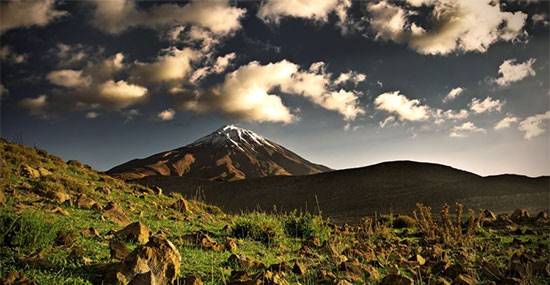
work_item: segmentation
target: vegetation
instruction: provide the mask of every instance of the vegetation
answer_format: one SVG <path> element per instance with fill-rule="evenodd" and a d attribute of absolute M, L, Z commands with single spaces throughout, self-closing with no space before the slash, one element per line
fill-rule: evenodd
<path fill-rule="evenodd" d="M 123 239 L 116 233 L 125 227 L 124 218 L 131 222 L 141 221 L 154 234 L 160 233 L 173 243 L 181 255 L 177 284 L 187 284 L 196 277 L 206 284 L 243 284 L 254 281 L 258 284 L 443 284 L 550 284 L 550 228 L 547 214 L 535 216 L 522 212 L 494 217 L 465 210 L 462 205 L 456 205 L 453 212 L 446 205 L 438 215 L 420 204 L 411 216 L 397 215 L 366 217 L 357 225 L 337 225 L 319 216 L 297 212 L 273 214 L 258 212 L 230 215 L 213 206 L 195 201 L 187 201 L 185 212 L 173 204 L 185 197 L 178 194 L 170 195 L 160 194 L 158 190 L 128 183 L 94 171 L 85 165 L 74 161 L 67 163 L 40 150 L 0 141 L 0 170 L 1 178 L 0 208 L 0 284 L 9 284 L 9 280 L 25 278 L 37 284 L 100 284 L 106 275 L 106 268 L 119 261 L 112 246 L 117 242 L 121 248 L 130 252 L 143 246 L 138 242 Z"/>

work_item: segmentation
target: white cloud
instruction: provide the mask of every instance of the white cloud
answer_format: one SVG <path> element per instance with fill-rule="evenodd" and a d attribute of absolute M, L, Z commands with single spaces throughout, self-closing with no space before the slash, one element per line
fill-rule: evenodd
<path fill-rule="evenodd" d="M 99 96 L 104 99 L 108 101 L 112 107 L 117 108 L 124 108 L 143 100 L 147 94 L 148 90 L 147 88 L 138 85 L 130 84 L 122 80 L 116 82 L 112 80 L 110 80 L 98 86 Z"/>
<path fill-rule="evenodd" d="M 201 80 L 209 75 L 213 73 L 218 73 L 216 74 L 222 73 L 230 66 L 232 61 L 236 58 L 236 54 L 233 52 L 223 56 L 219 56 L 216 60 L 212 66 L 206 66 L 196 69 L 190 77 L 189 82 L 193 84 L 197 84 Z"/>
<path fill-rule="evenodd" d="M 500 112 L 502 108 L 505 103 L 505 101 L 501 101 L 498 99 L 493 100 L 491 97 L 487 97 L 482 101 L 474 97 L 469 105 L 470 109 L 476 113 L 480 113 L 496 111 Z"/>
<path fill-rule="evenodd" d="M 175 110 L 170 108 L 171 109 L 164 110 L 157 114 L 157 118 L 163 121 L 167 121 L 175 119 L 174 118 L 176 113 Z"/>
<path fill-rule="evenodd" d="M 528 140 L 541 135 L 546 132 L 546 127 L 545 121 L 550 120 L 550 111 L 546 111 L 546 112 L 542 114 L 538 114 L 528 117 L 519 123 L 518 129 L 524 132 L 524 138 Z"/>
<path fill-rule="evenodd" d="M 394 116 L 390 116 L 384 119 L 384 120 L 379 122 L 380 129 L 381 128 L 386 128 L 384 127 L 391 123 L 394 123 L 396 120 Z"/>
<path fill-rule="evenodd" d="M 347 0 L 319 0 L 315 1 L 303 0 L 268 0 L 263 2 L 258 12 L 258 17 L 265 21 L 278 23 L 282 17 L 288 17 L 300 18 L 327 22 L 329 14 L 334 12 L 341 22 L 345 22 L 347 18 L 347 10 L 351 5 L 351 1 Z"/>
<path fill-rule="evenodd" d="M 491 0 L 417 0 L 407 1 L 409 6 L 401 4 L 397 5 L 387 0 L 383 0 L 377 3 L 366 5 L 370 15 L 369 23 L 377 38 L 391 40 L 400 43 L 406 43 L 413 49 L 422 54 L 437 54 L 444 55 L 456 52 L 485 52 L 493 44 L 499 41 L 511 41 L 516 40 L 524 34 L 524 27 L 527 17 L 526 13 L 501 11 L 500 5 Z M 414 22 L 414 16 L 425 12 L 421 6 L 428 7 L 431 12 L 428 16 L 428 24 Z"/>
<path fill-rule="evenodd" d="M 56 19 L 67 14 L 67 12 L 63 11 L 55 10 L 55 0 L 43 0 L 41 1 L 2 1 L 0 4 L 0 33 L 3 33 L 9 30 L 19 28 L 28 28 L 34 26 L 38 26 L 42 27 L 45 26 Z"/>
<path fill-rule="evenodd" d="M 48 105 L 47 99 L 47 95 L 39 95 L 38 97 L 34 98 L 28 98 L 22 99 L 19 103 L 20 106 L 28 110 L 32 116 L 46 117 L 46 110 L 45 110 Z"/>
<path fill-rule="evenodd" d="M 482 128 L 476 127 L 474 123 L 470 122 L 466 122 L 461 125 L 453 127 L 450 134 L 450 137 L 464 137 L 468 136 L 469 133 L 477 133 L 475 132 L 483 133 L 487 133 L 485 132 L 487 131 Z"/>
<path fill-rule="evenodd" d="M 140 26 L 155 28 L 173 27 L 184 25 L 193 25 L 209 30 L 217 35 L 227 35 L 241 28 L 240 19 L 245 13 L 244 9 L 233 7 L 229 5 L 229 1 L 225 0 L 215 1 L 192 1 L 184 6 L 176 4 L 162 4 L 154 5 L 146 9 L 138 9 L 134 0 L 112 0 L 108 1 L 97 1 L 93 22 L 96 27 L 108 33 L 119 33 L 133 27 Z"/>
<path fill-rule="evenodd" d="M 350 82 L 355 85 L 367 79 L 365 74 L 353 71 L 349 71 L 347 72 L 341 73 L 334 82 L 336 84 L 344 84 L 348 82 Z"/>
<path fill-rule="evenodd" d="M 504 61 L 499 67 L 499 76 L 495 81 L 498 85 L 503 86 L 507 86 L 514 82 L 519 81 L 527 77 L 537 75 L 532 65 L 536 62 L 534 58 L 531 58 L 525 62 L 521 63 L 516 63 L 516 59 L 509 59 Z"/>
<path fill-rule="evenodd" d="M 451 101 L 458 97 L 459 96 L 464 92 L 464 88 L 460 87 L 456 87 L 449 91 L 449 92 L 443 100 L 443 102 L 446 102 Z"/>
<path fill-rule="evenodd" d="M 89 58 L 89 54 L 85 50 L 84 46 L 79 44 L 73 45 L 69 45 L 62 43 L 58 43 L 56 47 L 53 51 L 58 61 L 58 66 L 64 67 L 68 67 L 82 63 Z"/>
<path fill-rule="evenodd" d="M 446 120 L 450 120 L 454 121 L 463 120 L 467 119 L 469 117 L 469 113 L 466 109 L 462 109 L 459 111 L 450 110 L 444 111 L 440 109 L 436 109 L 436 110 L 432 112 L 432 115 L 435 119 L 435 123 L 437 124 L 441 124 L 445 122 Z"/>
<path fill-rule="evenodd" d="M 88 119 L 94 119 L 98 117 L 99 115 L 99 113 L 92 111 L 91 112 L 87 112 L 85 117 Z"/>
<path fill-rule="evenodd" d="M 517 117 L 511 116 L 506 116 L 495 125 L 494 128 L 495 130 L 499 130 L 511 127 L 511 126 L 513 123 L 517 123 L 519 119 Z"/>
<path fill-rule="evenodd" d="M 91 84 L 91 76 L 84 76 L 80 70 L 66 70 L 59 70 L 50 72 L 46 77 L 50 83 L 60 86 L 71 88 L 78 87 L 85 87 Z"/>
<path fill-rule="evenodd" d="M 289 123 L 296 119 L 288 107 L 284 105 L 280 97 L 274 91 L 279 90 L 284 93 L 302 96 L 308 99 L 315 104 L 325 109 L 335 111 L 341 114 L 345 120 L 353 120 L 359 115 L 365 112 L 363 108 L 359 107 L 358 92 L 341 89 L 337 89 L 331 78 L 331 74 L 325 72 L 324 63 L 313 63 L 309 70 L 300 70 L 299 66 L 291 62 L 284 60 L 279 62 L 262 65 L 255 61 L 240 67 L 236 70 L 225 75 L 224 82 L 197 96 L 184 102 L 183 106 L 188 109 L 201 112 L 216 110 L 251 121 L 266 122 L 276 122 Z"/>
<path fill-rule="evenodd" d="M 374 101 L 376 109 L 383 110 L 397 115 L 401 121 L 424 121 L 430 118 L 430 110 L 429 106 L 422 105 L 420 101 L 416 99 L 411 100 L 397 91 L 380 94 Z"/>
<path fill-rule="evenodd" d="M 132 77 L 141 82 L 158 82 L 180 80 L 188 77 L 191 73 L 193 68 L 192 66 L 192 62 L 198 59 L 201 55 L 196 51 L 189 48 L 178 49 L 174 47 L 165 50 L 163 55 L 157 57 L 156 61 L 149 63 L 136 62 L 135 66 L 132 72 Z"/>

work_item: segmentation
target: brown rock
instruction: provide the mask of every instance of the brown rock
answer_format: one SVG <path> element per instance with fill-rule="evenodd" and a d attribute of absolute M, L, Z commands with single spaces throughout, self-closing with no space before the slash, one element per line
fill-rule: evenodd
<path fill-rule="evenodd" d="M 85 229 L 81 231 L 81 234 L 86 237 L 96 237 L 100 238 L 101 236 L 98 230 L 92 227 Z"/>
<path fill-rule="evenodd" d="M 56 207 L 49 211 L 53 212 L 51 213 L 59 214 L 65 216 L 70 216 L 69 212 L 68 212 L 62 208 L 58 207 Z"/>
<path fill-rule="evenodd" d="M 348 281 L 344 279 L 341 280 L 340 280 L 335 284 L 338 285 L 351 285 L 353 284 Z"/>
<path fill-rule="evenodd" d="M 227 263 L 236 265 L 239 268 L 246 271 L 256 267 L 256 262 L 248 257 L 241 255 L 233 254 L 227 259 Z"/>
<path fill-rule="evenodd" d="M 162 235 L 156 235 L 151 237 L 148 243 L 135 249 L 131 254 L 120 263 L 114 264 L 106 276 L 107 282 L 115 283 L 119 280 L 132 280 L 140 274 L 151 272 L 151 276 L 147 279 L 145 275 L 138 278 L 143 278 L 147 280 L 154 280 L 154 283 L 145 283 L 148 284 L 170 284 L 174 283 L 180 270 L 181 255 L 174 245 Z"/>
<path fill-rule="evenodd" d="M 186 200 L 183 198 L 181 198 L 177 200 L 171 207 L 177 211 L 184 213 L 188 212 L 192 212 L 191 211 L 190 203 Z"/>
<path fill-rule="evenodd" d="M 62 203 L 71 199 L 71 196 L 63 191 L 59 190 L 48 190 L 45 192 L 40 193 L 47 198 L 59 203 Z"/>
<path fill-rule="evenodd" d="M 128 241 L 136 242 L 140 244 L 144 244 L 149 241 L 150 231 L 148 227 L 144 224 L 138 221 L 128 225 L 123 229 L 115 233 L 115 236 L 121 239 Z"/>
<path fill-rule="evenodd" d="M 32 285 L 36 284 L 36 283 L 32 281 L 22 274 L 23 273 L 13 271 L 8 274 L 2 278 L 0 280 L 0 284 L 7 285 Z"/>
<path fill-rule="evenodd" d="M 52 174 L 53 173 L 48 170 L 48 169 L 41 167 L 40 167 L 36 170 L 38 171 L 40 176 L 42 177 L 44 176 L 48 176 Z"/>
<path fill-rule="evenodd" d="M 525 223 L 530 221 L 531 220 L 531 216 L 528 210 L 526 209 L 518 209 L 514 211 L 510 218 L 511 218 L 511 220 L 517 223 Z"/>
<path fill-rule="evenodd" d="M 442 277 L 438 277 L 435 283 L 437 285 L 451 285 L 451 282 L 450 282 L 446 279 Z"/>
<path fill-rule="evenodd" d="M 109 202 L 106 206 L 103 215 L 105 218 L 109 219 L 115 223 L 119 225 L 126 225 L 130 223 L 130 221 L 128 217 L 122 209 L 117 204 L 113 202 Z"/>
<path fill-rule="evenodd" d="M 392 274 L 385 276 L 382 280 L 380 284 L 383 285 L 412 285 L 414 284 L 413 280 L 408 277 L 395 274 Z"/>
<path fill-rule="evenodd" d="M 238 248 L 237 245 L 237 240 L 233 238 L 227 238 L 225 242 L 225 246 L 226 250 L 227 250 L 233 253 L 234 252 L 236 252 Z"/>
<path fill-rule="evenodd" d="M 151 271 L 147 271 L 149 272 L 141 273 L 137 274 L 128 284 L 129 285 L 151 285 L 158 284 L 155 278 L 155 277 Z"/>
<path fill-rule="evenodd" d="M 477 281 L 472 277 L 468 275 L 460 274 L 455 278 L 454 282 L 453 280 L 453 285 L 472 285 L 477 284 Z"/>
<path fill-rule="evenodd" d="M 203 284 L 202 280 L 198 277 L 192 276 L 188 276 L 188 277 L 181 279 L 178 280 L 177 284 L 186 285 L 203 285 Z"/>
<path fill-rule="evenodd" d="M 116 240 L 111 240 L 109 244 L 111 258 L 114 259 L 120 260 L 124 260 L 130 253 L 129 249 L 127 247 L 123 242 Z"/>
<path fill-rule="evenodd" d="M 496 220 L 497 218 L 498 217 L 494 214 L 495 213 L 487 209 L 486 208 L 483 212 L 483 216 L 486 221 L 491 221 L 491 222 Z"/>
<path fill-rule="evenodd" d="M 307 271 L 307 267 L 303 263 L 296 261 L 293 266 L 292 271 L 293 272 L 296 274 L 300 275 L 304 275 Z"/>
<path fill-rule="evenodd" d="M 40 177 L 40 172 L 37 170 L 33 168 L 28 165 L 22 165 L 20 172 L 20 173 L 23 177 L 32 178 L 36 178 Z"/>
<path fill-rule="evenodd" d="M 84 194 L 80 194 L 82 195 L 79 195 L 76 201 L 76 206 L 79 208 L 86 209 L 90 209 L 95 205 L 98 203 L 94 200 L 88 197 Z"/>

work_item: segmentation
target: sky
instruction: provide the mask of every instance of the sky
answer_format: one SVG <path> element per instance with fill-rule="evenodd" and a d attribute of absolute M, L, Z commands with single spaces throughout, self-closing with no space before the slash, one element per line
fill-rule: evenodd
<path fill-rule="evenodd" d="M 311 161 L 337 169 L 359 167 L 392 160 L 413 160 L 440 163 L 484 175 L 514 173 L 532 176 L 550 175 L 550 153 L 549 18 L 550 2 L 529 0 L 413 0 L 351 1 L 347 0 L 183 1 L 44 1 L 1 1 L 0 6 L 0 68 L 1 136 L 12 141 L 42 148 L 65 159 L 77 159 L 100 170 L 105 170 L 124 162 L 188 144 L 226 124 L 235 124 L 273 140 Z"/>

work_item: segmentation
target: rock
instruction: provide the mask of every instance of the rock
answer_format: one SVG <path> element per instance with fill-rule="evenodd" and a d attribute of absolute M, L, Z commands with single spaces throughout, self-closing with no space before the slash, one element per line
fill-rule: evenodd
<path fill-rule="evenodd" d="M 320 271 L 319 269 L 318 280 L 321 281 L 317 283 L 328 283 L 332 284 L 336 283 L 333 281 L 336 280 L 337 277 L 333 272 L 324 270 L 325 269 L 321 269 Z"/>
<path fill-rule="evenodd" d="M 101 238 L 101 236 L 98 230 L 92 227 L 85 229 L 81 231 L 81 234 L 86 237 L 96 237 Z"/>
<path fill-rule="evenodd" d="M 177 284 L 184 285 L 203 285 L 203 284 L 202 280 L 198 277 L 192 276 L 188 276 L 188 277 L 181 279 L 177 280 L 179 281 L 175 283 Z"/>
<path fill-rule="evenodd" d="M 56 202 L 60 203 L 64 203 L 65 201 L 69 201 L 71 198 L 71 196 L 63 191 L 59 190 L 49 190 L 42 194 L 46 197 Z"/>
<path fill-rule="evenodd" d="M 111 194 L 111 191 L 109 187 L 103 186 L 102 187 L 98 187 L 94 190 L 97 192 L 99 192 L 109 195 Z"/>
<path fill-rule="evenodd" d="M 487 209 L 486 208 L 483 212 L 483 216 L 486 221 L 490 221 L 491 222 L 496 220 L 497 218 L 497 216 L 491 211 Z"/>
<path fill-rule="evenodd" d="M 477 284 L 477 281 L 472 277 L 468 275 L 460 274 L 455 278 L 454 282 L 453 280 L 453 285 L 472 285 Z"/>
<path fill-rule="evenodd" d="M 120 260 L 124 260 L 130 253 L 129 249 L 127 247 L 123 242 L 116 240 L 111 240 L 109 244 L 111 258 L 114 259 Z"/>
<path fill-rule="evenodd" d="M 381 282 L 380 285 L 412 285 L 414 284 L 413 280 L 408 277 L 395 274 L 391 274 L 384 277 Z"/>
<path fill-rule="evenodd" d="M 510 218 L 511 218 L 511 220 L 517 223 L 526 223 L 530 221 L 531 220 L 531 216 L 528 210 L 526 209 L 518 209 L 514 211 Z"/>
<path fill-rule="evenodd" d="M 348 281 L 343 279 L 341 280 L 340 280 L 335 284 L 338 285 L 351 285 L 353 284 Z"/>
<path fill-rule="evenodd" d="M 442 277 L 438 277 L 435 283 L 435 285 L 451 285 L 451 282 L 450 282 L 446 279 Z"/>
<path fill-rule="evenodd" d="M 86 209 L 90 209 L 95 205 L 97 205 L 97 202 L 92 199 L 88 197 L 84 194 L 80 194 L 82 195 L 79 195 L 75 203 L 78 208 Z"/>
<path fill-rule="evenodd" d="M 225 246 L 226 250 L 227 250 L 233 253 L 237 251 L 238 247 L 237 246 L 237 240 L 233 238 L 227 238 L 225 242 Z"/>
<path fill-rule="evenodd" d="M 181 255 L 174 245 L 162 235 L 156 235 L 151 237 L 148 243 L 137 248 L 126 258 L 120 263 L 114 264 L 107 274 L 106 278 L 108 282 L 115 283 L 121 281 L 128 280 L 137 282 L 143 280 L 148 281 L 153 283 L 129 283 L 132 284 L 152 284 L 150 285 L 170 284 L 174 283 L 180 270 Z M 150 276 L 142 276 L 146 272 L 151 272 Z"/>
<path fill-rule="evenodd" d="M 0 284 L 7 285 L 32 285 L 36 284 L 36 283 L 32 281 L 25 276 L 21 273 L 19 272 L 13 271 L 8 274 L 2 278 L 0 280 Z"/>
<path fill-rule="evenodd" d="M 33 168 L 28 165 L 22 165 L 20 172 L 20 173 L 23 177 L 32 178 L 36 178 L 40 177 L 40 172 L 36 169 Z"/>
<path fill-rule="evenodd" d="M 49 211 L 53 212 L 51 213 L 59 214 L 65 216 L 70 216 L 70 213 L 65 210 L 64 209 L 59 207 L 56 207 Z"/>
<path fill-rule="evenodd" d="M 398 229 L 405 228 L 410 228 L 415 226 L 416 224 L 416 220 L 413 218 L 409 216 L 405 215 L 400 215 L 396 217 L 393 222 L 393 227 Z"/>
<path fill-rule="evenodd" d="M 293 272 L 296 274 L 300 275 L 304 275 L 306 273 L 307 269 L 307 267 L 303 263 L 296 261 L 293 266 L 292 271 Z"/>
<path fill-rule="evenodd" d="M 163 192 L 162 188 L 158 186 L 154 186 L 152 189 L 153 193 L 157 195 L 162 195 L 163 193 Z"/>
<path fill-rule="evenodd" d="M 105 207 L 105 212 L 104 210 L 103 216 L 108 219 L 119 225 L 126 225 L 130 223 L 130 221 L 128 217 L 122 209 L 117 204 L 113 202 L 109 202 Z"/>
<path fill-rule="evenodd" d="M 268 271 L 269 270 L 273 272 L 287 272 L 291 271 L 292 268 L 286 263 L 284 262 L 280 262 L 282 263 L 273 264 L 268 267 Z"/>
<path fill-rule="evenodd" d="M 191 211 L 190 203 L 186 200 L 183 198 L 181 198 L 177 200 L 171 207 L 177 211 L 184 213 L 188 212 L 192 212 Z"/>
<path fill-rule="evenodd" d="M 129 285 L 147 285 L 158 284 L 155 278 L 155 277 L 151 271 L 147 271 L 149 272 L 141 273 L 137 274 L 128 284 Z"/>
<path fill-rule="evenodd" d="M 48 176 L 52 174 L 52 172 L 45 168 L 41 167 L 40 167 L 36 170 L 38 171 L 40 176 L 42 177 L 44 176 Z"/>
<path fill-rule="evenodd" d="M 253 260 L 247 257 L 242 255 L 233 254 L 227 259 L 227 263 L 232 264 L 243 270 L 247 271 L 257 266 L 256 262 Z"/>
<path fill-rule="evenodd" d="M 56 245 L 59 245 L 68 247 L 74 244 L 76 240 L 77 236 L 77 234 L 76 233 L 71 231 L 69 232 L 64 231 L 60 231 L 57 236 L 55 241 Z"/>
<path fill-rule="evenodd" d="M 145 244 L 149 241 L 150 231 L 148 227 L 144 224 L 138 221 L 128 225 L 123 229 L 115 233 L 115 237 L 128 241 L 136 242 L 140 244 Z"/>

